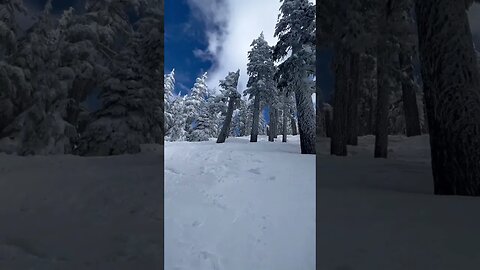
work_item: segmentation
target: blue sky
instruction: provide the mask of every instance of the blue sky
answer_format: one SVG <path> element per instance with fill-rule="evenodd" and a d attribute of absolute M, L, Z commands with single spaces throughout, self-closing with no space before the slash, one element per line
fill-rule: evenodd
<path fill-rule="evenodd" d="M 194 50 L 205 50 L 208 46 L 208 42 L 205 35 L 205 24 L 197 17 L 193 16 L 191 9 L 186 0 L 165 0 L 165 59 L 164 72 L 168 73 L 175 67 L 176 92 L 181 92 L 185 95 L 193 85 L 197 77 L 211 68 L 212 62 L 208 60 L 199 58 L 194 55 Z"/>
<path fill-rule="evenodd" d="M 180 89 L 184 95 L 192 87 L 196 78 L 204 72 L 208 71 L 207 85 L 213 89 L 218 87 L 219 80 L 224 79 L 228 72 L 240 69 L 240 74 L 238 90 L 244 92 L 248 78 L 246 73 L 247 55 L 251 42 L 263 31 L 267 41 L 272 45 L 277 41 L 273 34 L 280 4 L 280 0 L 246 0 L 242 1 L 232 0 L 166 0 L 165 5 L 165 73 L 169 73 L 175 67 L 177 93 Z"/>
<path fill-rule="evenodd" d="M 165 73 L 169 73 L 175 67 L 176 87 L 177 94 L 181 89 L 183 95 L 192 87 L 196 77 L 208 70 L 211 79 L 207 82 L 210 87 L 215 87 L 228 71 L 233 71 L 237 68 L 241 68 L 239 91 L 243 90 L 248 79 L 245 70 L 247 59 L 247 54 L 251 41 L 263 30 L 270 45 L 275 45 L 276 39 L 273 35 L 280 4 L 280 0 L 262 0 L 262 7 L 249 8 L 259 4 L 257 0 L 244 1 L 226 0 L 215 1 L 199 0 L 166 0 L 165 5 Z M 330 70 L 331 51 L 323 51 L 318 54 L 318 67 L 320 72 L 318 76 L 320 88 L 325 92 L 324 97 L 328 99 L 333 88 L 332 72 Z M 200 55 L 193 52 L 205 52 Z M 215 50 L 217 45 L 221 49 Z"/>

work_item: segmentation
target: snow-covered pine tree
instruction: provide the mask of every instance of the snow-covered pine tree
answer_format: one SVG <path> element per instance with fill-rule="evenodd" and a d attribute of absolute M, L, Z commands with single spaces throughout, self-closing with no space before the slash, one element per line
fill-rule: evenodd
<path fill-rule="evenodd" d="M 214 90 L 210 90 L 207 99 L 207 105 L 209 117 L 210 125 L 209 124 L 210 130 L 210 137 L 218 137 L 222 124 L 224 120 L 227 109 L 227 105 L 228 99 L 221 92 L 217 94 Z"/>
<path fill-rule="evenodd" d="M 166 138 L 167 141 L 182 141 L 186 140 L 185 122 L 186 122 L 185 106 L 184 104 L 185 100 L 185 96 L 181 97 L 174 99 L 171 105 L 172 121 L 172 126 L 169 131 Z"/>
<path fill-rule="evenodd" d="M 254 40 L 251 44 L 252 49 L 248 53 L 247 74 L 250 76 L 247 84 L 247 88 L 243 93 L 244 97 L 248 95 L 248 99 L 253 99 L 253 118 L 250 137 L 250 142 L 257 142 L 260 108 L 260 103 L 264 100 L 271 100 L 276 94 L 275 84 L 273 76 L 274 76 L 276 70 L 273 61 L 273 50 L 264 38 L 263 31 L 258 38 Z"/>
<path fill-rule="evenodd" d="M 95 118 L 88 126 L 86 131 L 83 135 L 78 151 L 81 155 L 111 155 L 127 153 L 135 153 L 140 151 L 140 144 L 151 143 L 163 143 L 164 118 L 163 113 L 163 94 L 161 90 L 162 74 L 159 68 L 163 49 L 163 35 L 157 27 L 162 23 L 161 8 L 156 1 L 151 1 L 143 7 L 141 19 L 135 25 L 135 32 L 131 32 L 128 41 L 128 45 L 115 56 L 112 75 L 105 83 L 101 94 L 102 108 L 95 113 Z"/>
<path fill-rule="evenodd" d="M 205 102 L 206 102 L 206 97 L 208 93 L 208 88 L 206 83 L 207 75 L 206 71 L 202 76 L 197 78 L 195 83 L 189 95 L 187 95 L 185 102 L 185 108 L 187 116 L 186 123 L 186 130 L 189 134 L 193 132 L 196 127 L 198 119 Z"/>
<path fill-rule="evenodd" d="M 172 103 L 173 99 L 174 87 L 175 86 L 174 69 L 168 74 L 164 74 L 164 103 L 165 131 L 165 135 L 168 136 L 173 124 Z"/>
<path fill-rule="evenodd" d="M 27 12 L 23 5 L 23 1 L 5 1 L 0 4 L 0 139 L 6 136 L 1 134 L 3 129 L 12 122 L 14 118 L 28 106 L 31 104 L 31 86 L 27 80 L 25 72 L 22 68 L 13 63 L 17 49 L 18 41 L 17 32 L 18 28 L 16 23 L 15 14 L 19 12 Z"/>
<path fill-rule="evenodd" d="M 217 139 L 217 143 L 224 143 L 228 135 L 230 128 L 232 118 L 234 109 L 238 99 L 241 97 L 237 90 L 238 81 L 240 73 L 240 70 L 237 70 L 237 72 L 229 72 L 225 79 L 220 81 L 220 85 L 223 96 L 228 98 L 228 106 L 224 121 L 219 135 Z"/>
<path fill-rule="evenodd" d="M 76 128 L 70 121 L 72 109 L 72 100 L 69 92 L 73 79 L 73 73 L 70 68 L 61 65 L 61 50 L 62 36 L 52 16 L 50 16 L 51 4 L 50 0 L 46 4 L 43 12 L 21 42 L 15 60 L 16 64 L 26 71 L 26 77 L 32 86 L 32 96 L 24 96 L 23 101 L 29 102 L 11 124 L 4 128 L 2 132 L 6 138 L 10 139 L 11 151 L 21 155 L 36 154 L 58 154 L 71 153 L 77 136 Z"/>
<path fill-rule="evenodd" d="M 207 105 L 204 101 L 198 109 L 198 115 L 195 121 L 195 126 L 191 132 L 187 134 L 187 140 L 192 142 L 199 141 L 208 141 L 210 137 L 211 131 L 211 123 L 209 117 Z"/>
<path fill-rule="evenodd" d="M 240 98 L 239 115 L 239 136 L 245 136 L 249 134 L 250 134 L 251 129 L 252 125 L 252 120 L 253 116 L 251 111 L 249 111 L 248 105 L 250 101 L 249 99 Z"/>
<path fill-rule="evenodd" d="M 310 84 L 314 83 L 307 78 L 315 74 L 315 6 L 307 0 L 281 0 L 282 4 L 280 9 L 281 13 L 275 29 L 275 35 L 279 39 L 274 50 L 274 59 L 278 60 L 286 58 L 280 65 L 280 72 L 285 75 L 291 89 L 295 94 L 298 119 L 300 134 L 301 154 L 315 154 L 315 118 L 313 104 L 311 97 L 315 91 L 315 87 Z"/>

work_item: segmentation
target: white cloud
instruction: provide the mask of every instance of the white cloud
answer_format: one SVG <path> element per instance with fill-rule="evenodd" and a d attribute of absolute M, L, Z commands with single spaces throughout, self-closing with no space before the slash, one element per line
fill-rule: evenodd
<path fill-rule="evenodd" d="M 214 62 L 213 67 L 208 71 L 209 77 L 207 82 L 209 86 L 213 88 L 218 86 L 219 80 L 224 79 L 228 72 L 240 69 L 240 76 L 238 89 L 241 93 L 245 89 L 248 78 L 246 70 L 248 61 L 247 56 L 252 41 L 259 36 L 263 30 L 265 38 L 271 46 L 276 43 L 277 39 L 273 37 L 276 24 L 279 12 L 280 4 L 280 0 L 188 0 L 190 6 L 195 16 L 199 16 L 206 25 L 207 29 L 205 34 L 208 41 L 208 50 L 200 53 L 198 50 L 196 53 L 202 60 L 207 53 Z"/>

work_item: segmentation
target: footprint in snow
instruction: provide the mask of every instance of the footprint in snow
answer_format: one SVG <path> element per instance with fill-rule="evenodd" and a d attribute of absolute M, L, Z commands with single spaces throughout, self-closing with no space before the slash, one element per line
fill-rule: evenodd
<path fill-rule="evenodd" d="M 201 224 L 202 223 L 198 221 L 194 221 L 192 224 L 192 227 L 199 227 Z"/>
<path fill-rule="evenodd" d="M 262 174 L 260 172 L 260 168 L 256 168 L 248 170 L 248 172 L 259 175 Z"/>
<path fill-rule="evenodd" d="M 176 170 L 172 168 L 167 168 L 169 167 L 165 168 L 165 171 L 168 172 L 179 175 L 182 173 L 180 173 Z"/>

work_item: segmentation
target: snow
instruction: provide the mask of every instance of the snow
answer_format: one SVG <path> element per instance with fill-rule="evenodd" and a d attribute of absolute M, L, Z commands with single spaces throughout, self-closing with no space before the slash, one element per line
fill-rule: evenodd
<path fill-rule="evenodd" d="M 40 270 L 71 269 L 159 269 L 163 245 L 160 227 L 162 222 L 161 201 L 162 175 L 162 147 L 151 145 L 142 147 L 147 153 L 109 157 L 81 157 L 68 155 L 23 157 L 0 154 L 0 269 L 36 269 Z"/>
<path fill-rule="evenodd" d="M 268 142 L 266 136 L 259 136 L 259 143 L 249 143 L 249 137 L 228 138 L 224 144 L 216 144 L 214 138 L 207 142 L 165 142 L 165 270 L 208 270 L 212 269 L 219 270 L 272 269 L 278 270 L 305 269 L 315 269 L 315 155 L 300 155 L 299 136 L 288 136 L 289 143 L 281 143 L 281 137 L 274 143 Z"/>
<path fill-rule="evenodd" d="M 422 136 L 407 138 L 400 136 L 389 136 L 389 159 L 373 159 L 374 136 L 361 137 L 357 147 L 349 147 L 349 157 L 335 157 L 329 155 L 329 139 L 322 139 L 317 148 L 317 161 L 319 213 L 317 234 L 321 240 L 318 244 L 319 252 L 318 263 L 320 269 L 351 270 L 369 270 L 373 269 L 406 270 L 434 269 L 438 270 L 465 269 L 477 269 L 480 262 L 479 244 L 480 236 L 477 232 L 480 225 L 480 217 L 477 213 L 480 208 L 479 198 L 452 196 L 441 196 L 433 195 L 433 181 L 430 162 L 429 136 Z"/>

